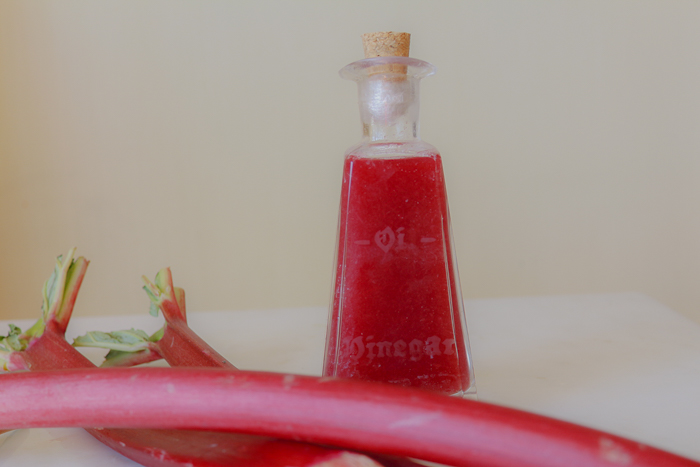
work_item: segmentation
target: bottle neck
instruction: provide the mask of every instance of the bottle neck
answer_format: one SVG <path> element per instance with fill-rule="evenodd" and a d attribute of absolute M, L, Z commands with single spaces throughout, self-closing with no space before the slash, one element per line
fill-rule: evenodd
<path fill-rule="evenodd" d="M 410 141 L 419 140 L 419 79 L 409 76 L 393 73 L 380 73 L 367 76 L 358 81 L 360 115 L 362 124 L 363 140 L 372 142 L 379 141 Z"/>

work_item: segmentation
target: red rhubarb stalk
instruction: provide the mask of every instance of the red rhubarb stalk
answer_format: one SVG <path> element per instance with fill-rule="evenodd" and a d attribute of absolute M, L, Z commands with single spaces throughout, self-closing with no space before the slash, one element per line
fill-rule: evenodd
<path fill-rule="evenodd" d="M 154 283 L 144 276 L 145 289 L 151 301 L 150 313 L 157 317 L 159 309 L 163 314 L 166 322 L 163 328 L 150 337 L 145 332 L 133 329 L 108 333 L 100 332 L 90 332 L 75 339 L 73 345 L 106 348 L 110 350 L 102 367 L 131 366 L 162 358 L 173 367 L 205 367 L 237 370 L 234 366 L 210 346 L 187 325 L 185 290 L 174 286 L 171 269 L 165 268 L 157 273 Z M 261 464 L 270 467 L 277 465 L 281 459 L 284 467 L 291 465 L 305 466 L 316 461 L 316 457 L 323 455 L 328 458 L 329 452 L 319 447 L 267 440 L 262 444 L 255 440 L 248 440 L 245 451 L 250 454 L 251 458 L 261 459 Z M 387 467 L 414 467 L 418 465 L 407 459 L 374 456 L 376 461 Z M 332 457 L 337 456 L 348 461 L 354 456 L 356 461 L 374 465 L 369 459 L 362 460 L 358 454 L 345 453 L 341 454 L 330 451 Z M 210 445 L 225 446 L 224 439 L 228 436 L 241 436 L 229 433 L 219 434 L 220 439 L 211 441 Z M 216 453 L 216 457 L 221 457 L 222 453 Z"/>
<path fill-rule="evenodd" d="M 697 462 L 607 433 L 529 413 L 486 403 L 452 398 L 418 390 L 374 383 L 315 377 L 215 369 L 166 368 L 110 368 L 97 370 L 69 370 L 58 372 L 21 372 L 0 377 L 0 429 L 59 426 L 95 426 L 232 431 L 320 443 L 416 458 L 456 466 L 629 466 L 700 466 Z"/>
<path fill-rule="evenodd" d="M 166 322 L 162 336 L 156 343 L 158 352 L 171 366 L 178 367 L 192 366 L 236 369 L 233 365 L 220 355 L 193 331 L 187 324 L 185 298 L 185 290 L 174 286 L 170 269 L 165 267 L 156 274 L 155 282 L 151 282 L 145 276 L 142 278 L 145 283 L 144 289 L 151 300 L 151 315 L 158 316 L 158 310 L 162 311 Z"/>
<path fill-rule="evenodd" d="M 151 336 L 142 331 L 133 329 L 106 333 L 97 331 L 90 332 L 75 339 L 72 345 L 95 347 L 110 349 L 101 367 L 124 366 L 132 366 L 164 358 L 171 367 L 206 367 L 236 369 L 233 365 L 211 347 L 188 326 L 186 315 L 185 290 L 174 286 L 170 269 L 165 267 L 156 276 L 155 284 L 143 276 L 145 284 L 144 289 L 151 300 L 151 315 L 158 316 L 159 309 L 164 315 L 166 322 L 163 328 Z"/>
<path fill-rule="evenodd" d="M 123 427 L 115 429 L 86 429 L 91 435 L 118 452 L 146 466 L 193 467 L 283 467 L 291 464 L 306 467 L 375 467 L 380 465 L 364 455 L 277 439 L 239 435 L 234 433 L 190 432 L 180 432 L 172 430 L 134 430 Z M 92 363 L 65 340 L 65 334 L 79 290 L 89 263 L 83 256 L 73 260 L 75 248 L 64 258 L 59 256 L 53 274 L 43 287 L 43 316 L 23 334 L 17 326 L 12 326 L 9 335 L 0 341 L 0 356 L 4 361 L 5 368 L 11 370 L 49 370 L 81 368 L 88 369 L 90 373 L 100 372 Z M 39 404 L 53 400 L 50 396 L 52 389 L 47 381 Z M 14 375 L 1 375 L 0 381 L 9 383 Z M 81 426 L 105 426 L 102 420 Z M 14 400 L 3 397 L 1 404 L 13 404 Z M 139 389 L 132 388 L 129 392 L 137 394 Z M 75 392 L 74 396 L 79 400 L 81 395 Z"/>

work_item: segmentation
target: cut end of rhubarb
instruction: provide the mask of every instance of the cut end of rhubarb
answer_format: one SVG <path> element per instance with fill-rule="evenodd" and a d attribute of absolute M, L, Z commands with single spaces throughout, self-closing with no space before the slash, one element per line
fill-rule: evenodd
<path fill-rule="evenodd" d="M 76 249 L 72 248 L 65 257 L 62 255 L 57 257 L 53 273 L 44 285 L 43 290 L 42 318 L 23 334 L 22 338 L 27 339 L 41 336 L 47 323 L 54 323 L 60 332 L 65 332 L 73 310 L 77 296 L 89 263 L 84 257 L 74 258 Z"/>
<path fill-rule="evenodd" d="M 89 263 L 84 257 L 74 258 L 76 249 L 72 248 L 65 257 L 62 255 L 57 257 L 53 272 L 43 287 L 42 316 L 24 334 L 18 327 L 11 324 L 9 334 L 0 338 L 0 359 L 5 369 L 10 369 L 11 353 L 25 350 L 34 339 L 38 339 L 44 332 L 47 325 L 51 325 L 54 330 L 62 334 L 64 334 L 73 310 L 77 296 Z"/>
<path fill-rule="evenodd" d="M 341 453 L 323 461 L 314 464 L 309 467 L 381 467 L 383 466 L 367 456 L 361 454 L 346 452 Z"/>
<path fill-rule="evenodd" d="M 166 321 L 177 320 L 181 320 L 186 322 L 185 299 L 185 294 L 183 289 L 174 287 L 170 268 L 165 268 L 160 270 L 157 274 L 154 283 L 144 276 L 142 277 L 145 284 L 144 288 L 151 301 L 150 313 L 156 317 L 158 314 L 158 310 L 162 311 Z"/>

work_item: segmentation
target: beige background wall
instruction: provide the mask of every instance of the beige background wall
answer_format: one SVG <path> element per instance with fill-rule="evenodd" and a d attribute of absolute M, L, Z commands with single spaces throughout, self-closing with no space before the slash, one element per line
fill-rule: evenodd
<path fill-rule="evenodd" d="M 0 0 L 0 318 L 31 317 L 38 312 L 41 285 L 51 271 L 54 257 L 72 247 L 92 261 L 76 314 L 145 313 L 148 305 L 139 277 L 172 265 L 176 281 L 187 289 L 190 310 L 322 306 L 328 299 L 343 151 L 360 139 L 355 86 L 338 78 L 338 69 L 361 56 L 360 33 L 381 30 L 401 30 L 413 33 L 412 56 L 434 62 L 439 73 L 422 84 L 422 135 L 444 154 L 464 293 L 467 298 L 628 291 L 643 292 L 700 322 L 700 3 L 693 1 L 279 1 L 188 1 Z"/>

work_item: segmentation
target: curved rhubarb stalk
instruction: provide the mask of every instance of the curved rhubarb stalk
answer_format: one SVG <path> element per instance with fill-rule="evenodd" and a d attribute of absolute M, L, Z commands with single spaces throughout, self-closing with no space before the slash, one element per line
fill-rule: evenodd
<path fill-rule="evenodd" d="M 183 289 L 174 286 L 170 269 L 166 268 L 160 271 L 153 283 L 144 277 L 145 289 L 151 300 L 151 314 L 156 316 L 161 310 L 166 320 L 166 326 L 150 337 L 142 331 L 129 330 L 112 333 L 90 333 L 77 339 L 74 345 L 87 345 L 111 349 L 103 366 L 118 366 L 124 364 L 130 365 L 163 357 L 173 366 L 197 366 L 230 368 L 234 367 L 204 342 L 186 323 L 185 293 Z M 629 458 L 612 437 L 600 435 L 600 456 L 609 460 L 627 462 Z M 405 462 L 401 465 L 417 465 L 408 460 L 396 458 L 394 462 Z M 392 459 L 383 458 L 385 465 Z"/>
<path fill-rule="evenodd" d="M 154 283 L 144 276 L 145 290 L 151 301 L 150 313 L 156 317 L 161 310 L 166 320 L 165 326 L 151 336 L 142 331 L 133 329 L 108 333 L 102 332 L 90 332 L 75 339 L 73 345 L 107 348 L 109 352 L 102 367 L 131 366 L 163 358 L 173 367 L 206 367 L 236 370 L 234 366 L 219 354 L 187 325 L 185 294 L 184 289 L 174 286 L 171 270 L 165 267 L 157 273 Z M 279 441 L 280 447 L 268 440 L 261 449 L 259 441 L 251 441 L 246 451 L 254 451 L 259 454 L 254 457 L 267 459 L 262 465 L 270 467 L 275 466 L 282 458 L 284 466 L 293 465 L 307 465 L 310 447 L 302 445 L 296 446 Z M 417 467 L 416 463 L 406 459 L 373 456 L 367 454 L 386 467 Z M 230 433 L 219 435 L 220 439 L 210 443 L 223 447 L 226 436 L 239 436 Z M 205 455 L 222 457 L 220 453 L 202 453 Z M 350 455 L 346 453 L 343 457 L 348 460 L 357 454 Z M 271 454 L 281 449 L 285 454 Z M 296 459 L 296 463 L 290 464 L 290 459 Z"/>
<path fill-rule="evenodd" d="M 697 462 L 607 433 L 517 410 L 480 402 L 452 398 L 418 390 L 360 381 L 215 369 L 163 368 L 110 368 L 95 370 L 69 370 L 58 372 L 21 372 L 0 377 L 0 429 L 42 426 L 94 426 L 98 424 L 116 427 L 181 429 L 201 429 L 247 433 L 328 444 L 414 458 L 456 466 L 526 467 L 601 466 L 640 466 L 699 467 Z"/>
<path fill-rule="evenodd" d="M 244 467 L 304 466 L 323 467 L 379 467 L 377 463 L 366 456 L 342 450 L 326 449 L 313 444 L 282 440 L 270 437 L 224 432 L 164 429 L 116 429 L 100 428 L 98 438 L 110 447 L 124 438 L 124 433 L 139 433 L 139 437 L 131 437 L 127 446 L 120 446 L 120 452 L 135 461 L 147 465 L 155 464 L 164 466 L 175 465 L 213 467 L 219 466 Z M 385 467 L 404 467 L 404 464 L 386 463 Z"/>
<path fill-rule="evenodd" d="M 102 429 L 85 429 L 94 437 L 123 455 L 150 467 L 219 467 L 223 466 L 242 467 L 282 467 L 290 465 L 287 460 L 293 459 L 301 467 L 380 467 L 377 463 L 360 454 L 268 438 L 246 436 L 230 433 L 182 432 L 160 430 Z M 89 371 L 98 371 L 91 362 L 66 341 L 64 335 L 89 262 L 82 257 L 74 259 L 75 248 L 64 258 L 59 256 L 53 274 L 43 287 L 43 316 L 25 333 L 15 326 L 11 326 L 9 335 L 0 339 L 0 355 L 7 370 L 51 370 L 73 368 L 93 368 Z M 102 425 L 101 421 L 81 426 L 93 426 Z M 51 401 L 45 394 L 39 402 Z M 0 380 L 4 382 L 12 375 L 3 375 Z M 0 403 L 13 403 L 4 397 Z M 45 391 L 51 392 L 51 387 L 45 386 Z M 130 337 L 125 334 L 122 338 L 128 341 Z"/>

